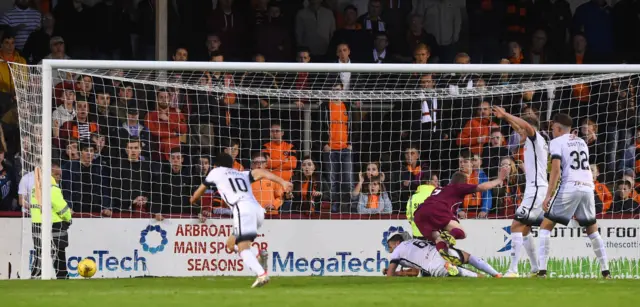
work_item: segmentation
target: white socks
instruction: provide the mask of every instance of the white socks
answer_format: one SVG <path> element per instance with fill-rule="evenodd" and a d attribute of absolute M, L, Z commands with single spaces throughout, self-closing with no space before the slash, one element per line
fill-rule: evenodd
<path fill-rule="evenodd" d="M 523 245 L 526 252 L 529 258 L 531 267 L 531 272 L 536 272 L 539 270 L 538 267 L 538 259 L 536 254 L 535 241 L 533 236 L 530 232 L 527 236 L 523 237 Z"/>
<path fill-rule="evenodd" d="M 257 274 L 257 276 L 261 276 L 265 274 L 264 270 L 258 261 L 255 254 L 249 249 L 247 249 L 240 252 L 240 255 L 244 262 L 253 272 Z"/>
<path fill-rule="evenodd" d="M 523 236 L 521 232 L 511 232 L 511 263 L 509 267 L 508 272 L 514 273 L 518 273 L 518 264 L 523 246 Z"/>
<path fill-rule="evenodd" d="M 609 270 L 607 256 L 604 243 L 599 233 L 600 232 L 595 232 L 591 234 L 590 233 L 589 237 L 594 252 L 600 263 L 601 271 L 605 271 Z"/>
<path fill-rule="evenodd" d="M 482 259 L 474 256 L 470 254 L 469 260 L 469 264 L 478 269 L 492 276 L 495 276 L 499 274 L 496 270 Z"/>
<path fill-rule="evenodd" d="M 539 232 L 539 236 L 540 244 L 538 252 L 539 268 L 539 270 L 543 270 L 546 271 L 547 269 L 547 265 L 548 257 L 550 249 L 550 231 L 543 229 L 542 228 Z"/>

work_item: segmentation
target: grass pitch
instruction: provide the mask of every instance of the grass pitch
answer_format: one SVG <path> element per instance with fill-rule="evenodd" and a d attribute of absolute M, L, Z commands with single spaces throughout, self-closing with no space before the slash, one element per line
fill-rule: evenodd
<path fill-rule="evenodd" d="M 640 306 L 640 298 L 637 294 L 640 287 L 640 282 L 635 280 L 523 279 L 401 278 L 392 279 L 369 277 L 274 277 L 266 287 L 258 289 L 249 289 L 254 278 L 224 277 L 206 278 L 156 278 L 49 281 L 0 281 L 0 305 L 10 307 L 25 306 L 67 307 L 82 306 L 110 307 L 140 306 L 261 306 L 294 306 L 298 307 L 327 306 L 335 307 L 342 306 L 441 306 L 502 306 L 580 306 Z"/>

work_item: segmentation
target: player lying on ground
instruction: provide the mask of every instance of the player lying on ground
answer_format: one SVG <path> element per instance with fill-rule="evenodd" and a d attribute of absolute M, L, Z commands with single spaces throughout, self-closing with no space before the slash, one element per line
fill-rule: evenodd
<path fill-rule="evenodd" d="M 461 172 L 456 172 L 452 177 L 450 182 L 447 186 L 436 188 L 421 206 L 416 211 L 414 218 L 416 225 L 422 234 L 436 243 L 436 247 L 444 259 L 456 265 L 461 265 L 461 259 L 451 256 L 448 252 L 448 247 L 455 245 L 455 240 L 460 239 L 464 239 L 466 235 L 457 218 L 457 214 L 458 208 L 463 201 L 465 196 L 472 193 L 483 192 L 501 185 L 508 174 L 510 170 L 507 168 L 500 168 L 498 178 L 478 185 L 472 184 L 466 184 L 467 180 L 467 175 Z"/>
<path fill-rule="evenodd" d="M 531 226 L 538 226 L 542 222 L 543 216 L 542 203 L 547 192 L 548 184 L 547 176 L 548 154 L 548 143 L 538 131 L 539 127 L 538 121 L 535 117 L 529 116 L 518 118 L 506 112 L 504 108 L 494 106 L 493 111 L 496 117 L 505 120 L 525 138 L 524 149 L 524 161 L 526 182 L 523 200 L 517 210 L 511 226 L 511 263 L 505 277 L 519 277 L 518 264 L 523 247 L 529 257 L 532 273 L 536 274 L 538 270 L 538 264 L 533 237 L 531 233 Z"/>
<path fill-rule="evenodd" d="M 594 252 L 600 263 L 603 278 L 611 278 L 608 266 L 608 262 L 604 243 L 599 233 L 596 219 L 593 177 L 590 169 L 588 147 L 585 141 L 571 133 L 572 119 L 569 115 L 560 113 L 553 117 L 552 132 L 554 137 L 549 146 L 552 161 L 549 185 L 546 196 L 543 202 L 544 219 L 540 227 L 539 238 L 540 242 L 539 251 L 539 277 L 546 277 L 548 256 L 550 248 L 550 235 L 557 222 L 566 226 L 574 216 L 581 227 L 585 227 Z M 560 178 L 560 183 L 556 192 L 556 187 Z"/>
<path fill-rule="evenodd" d="M 444 259 L 439 253 L 433 244 L 422 240 L 412 239 L 408 233 L 398 233 L 391 236 L 387 241 L 390 253 L 389 264 L 386 273 L 387 277 L 398 276 L 419 276 L 417 275 L 436 277 L 461 276 L 464 277 L 484 277 L 482 275 L 454 265 Z M 476 268 L 494 277 L 501 277 L 501 275 L 492 267 L 484 261 L 461 250 L 451 248 L 449 250 L 453 257 L 457 257 L 461 263 L 465 264 L 469 263 Z M 397 271 L 398 266 L 411 268 L 408 270 Z"/>
<path fill-rule="evenodd" d="M 237 251 L 247 266 L 258 276 L 252 287 L 260 287 L 269 282 L 269 277 L 264 268 L 267 260 L 261 257 L 262 264 L 257 260 L 257 256 L 250 250 L 250 245 L 256 237 L 264 219 L 264 210 L 255 198 L 251 188 L 251 182 L 264 178 L 280 184 L 286 192 L 290 192 L 293 184 L 263 169 L 257 169 L 241 172 L 233 169 L 234 158 L 225 153 L 219 153 L 216 162 L 217 167 L 211 170 L 206 178 L 190 199 L 191 204 L 195 203 L 212 184 L 216 186 L 222 198 L 233 210 L 233 234 L 227 243 L 229 249 L 237 243 Z"/>

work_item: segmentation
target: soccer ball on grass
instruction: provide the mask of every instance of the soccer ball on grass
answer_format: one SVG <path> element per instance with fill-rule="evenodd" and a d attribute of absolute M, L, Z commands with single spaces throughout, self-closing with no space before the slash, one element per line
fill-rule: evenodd
<path fill-rule="evenodd" d="M 85 278 L 91 278 L 96 273 L 97 267 L 95 261 L 89 258 L 86 258 L 79 262 L 77 269 L 78 274 L 81 276 Z"/>

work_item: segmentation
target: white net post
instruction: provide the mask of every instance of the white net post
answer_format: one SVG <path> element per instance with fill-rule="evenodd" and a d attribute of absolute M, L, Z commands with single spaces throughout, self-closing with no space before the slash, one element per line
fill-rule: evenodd
<path fill-rule="evenodd" d="M 51 189 L 52 145 L 52 116 L 53 84 L 53 69 L 45 59 L 42 65 L 42 141 L 41 149 L 42 147 L 41 168 L 41 186 L 42 194 L 41 198 L 42 222 L 42 279 L 45 280 L 55 278 L 52 274 L 53 260 L 51 256 L 52 244 L 52 222 Z"/>

